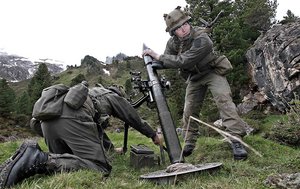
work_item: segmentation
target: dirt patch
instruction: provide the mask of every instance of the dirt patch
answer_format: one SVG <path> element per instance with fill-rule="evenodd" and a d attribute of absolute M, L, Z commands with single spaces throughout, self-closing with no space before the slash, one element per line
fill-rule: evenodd
<path fill-rule="evenodd" d="M 28 117 L 24 116 L 11 116 L 7 117 L 0 117 L 0 142 L 4 142 L 22 139 L 36 136 L 36 134 L 30 129 L 29 125 L 29 121 Z"/>

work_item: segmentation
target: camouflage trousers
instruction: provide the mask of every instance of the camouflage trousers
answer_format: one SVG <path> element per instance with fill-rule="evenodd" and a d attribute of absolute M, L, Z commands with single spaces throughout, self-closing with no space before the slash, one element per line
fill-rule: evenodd
<path fill-rule="evenodd" d="M 215 73 L 210 73 L 196 81 L 190 81 L 187 86 L 186 90 L 184 110 L 183 117 L 183 130 L 186 135 L 186 144 L 195 145 L 198 135 L 199 123 L 193 119 L 189 120 L 191 115 L 199 120 L 199 116 L 207 90 L 211 92 L 220 114 L 220 116 L 223 122 L 223 125 L 226 129 L 226 131 L 235 136 L 243 137 L 246 133 L 244 123 L 239 116 L 235 105 L 232 100 L 231 94 L 231 90 L 228 82 L 225 76 L 222 76 Z"/>
<path fill-rule="evenodd" d="M 111 170 L 111 166 L 109 161 L 104 150 L 102 141 L 99 136 L 98 129 L 96 124 L 92 122 L 84 122 L 79 120 L 73 119 L 59 119 L 51 121 L 42 122 L 42 130 L 45 140 L 50 152 L 49 157 L 49 165 L 51 168 L 50 170 L 55 172 L 60 171 L 66 171 L 84 169 L 90 169 L 97 170 L 105 174 L 109 174 Z"/>
<path fill-rule="evenodd" d="M 109 171 L 102 167 L 97 165 L 93 162 L 68 153 L 62 154 L 54 154 L 50 153 L 48 156 L 48 160 L 46 164 L 46 169 L 50 172 L 56 172 L 56 173 L 60 172 L 64 172 L 75 171 L 83 169 L 88 169 L 97 171 L 101 172 L 105 175 L 109 175 Z"/>

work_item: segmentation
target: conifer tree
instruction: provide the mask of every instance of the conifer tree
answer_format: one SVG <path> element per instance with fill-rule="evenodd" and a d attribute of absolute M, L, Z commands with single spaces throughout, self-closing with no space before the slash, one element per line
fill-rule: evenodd
<path fill-rule="evenodd" d="M 51 76 L 46 64 L 45 63 L 41 63 L 38 68 L 38 69 L 31 80 L 28 86 L 28 91 L 27 91 L 30 98 L 30 109 L 32 110 L 33 105 L 38 99 L 41 95 L 43 89 L 48 87 L 52 84 L 51 80 Z"/>
<path fill-rule="evenodd" d="M 282 24 L 286 24 L 287 23 L 294 22 L 298 19 L 300 18 L 298 16 L 294 16 L 296 15 L 290 10 L 288 10 L 286 14 L 288 14 L 282 18 L 284 19 L 279 22 Z"/>
<path fill-rule="evenodd" d="M 31 114 L 30 103 L 30 98 L 27 92 L 25 91 L 24 91 L 21 96 L 17 99 L 16 112 L 19 114 L 27 114 L 25 115 Z"/>
<path fill-rule="evenodd" d="M 13 90 L 8 84 L 8 83 L 5 79 L 1 79 L 0 82 L 0 115 L 5 116 L 9 115 L 9 114 L 15 110 L 15 94 Z"/>

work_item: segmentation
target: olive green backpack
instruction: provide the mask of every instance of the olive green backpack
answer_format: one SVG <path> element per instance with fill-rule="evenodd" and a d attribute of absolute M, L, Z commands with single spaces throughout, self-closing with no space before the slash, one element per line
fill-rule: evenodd
<path fill-rule="evenodd" d="M 88 94 L 88 89 L 85 85 L 80 83 L 72 87 L 71 88 L 63 84 L 59 84 L 48 87 L 43 90 L 40 98 L 35 103 L 33 108 L 32 117 L 38 120 L 45 121 L 58 118 L 62 115 L 63 111 L 63 104 L 65 103 L 70 107 L 77 110 L 78 109 L 83 105 L 87 98 Z"/>
<path fill-rule="evenodd" d="M 38 120 L 44 121 L 54 119 L 60 117 L 62 113 L 62 109 L 64 98 L 69 90 L 69 87 L 65 85 L 61 84 L 57 84 L 44 89 L 43 90 L 41 96 L 35 103 L 33 108 L 32 117 Z"/>

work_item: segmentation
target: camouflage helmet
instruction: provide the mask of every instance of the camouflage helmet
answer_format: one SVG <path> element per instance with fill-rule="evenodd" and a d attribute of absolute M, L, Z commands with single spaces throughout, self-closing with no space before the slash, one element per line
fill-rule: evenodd
<path fill-rule="evenodd" d="M 174 31 L 183 24 L 191 19 L 188 12 L 186 11 L 181 10 L 181 6 L 177 6 L 175 9 L 168 14 L 164 14 L 164 19 L 166 23 L 166 32 L 169 32 L 171 36 L 174 35 Z"/>

